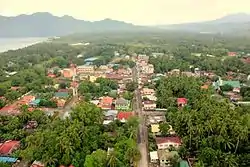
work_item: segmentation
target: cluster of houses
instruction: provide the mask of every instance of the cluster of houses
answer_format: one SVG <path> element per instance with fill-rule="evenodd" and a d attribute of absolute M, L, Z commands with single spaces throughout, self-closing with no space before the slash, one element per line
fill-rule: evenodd
<path fill-rule="evenodd" d="M 31 94 L 27 94 L 22 96 L 12 103 L 7 105 L 0 109 L 0 114 L 5 115 L 17 115 L 21 113 L 21 111 L 20 113 L 21 106 L 26 105 L 28 106 L 28 111 L 32 112 L 33 110 L 38 109 L 46 112 L 50 110 L 51 109 L 45 106 L 40 106 L 40 103 L 42 99 Z M 59 109 L 63 108 L 71 96 L 72 92 L 70 89 L 58 89 L 54 94 L 52 98 L 48 100 L 55 102 L 57 107 Z"/>
<path fill-rule="evenodd" d="M 146 83 L 150 83 L 154 81 L 152 78 L 154 75 L 154 66 L 148 63 L 149 57 L 145 55 L 138 55 L 137 64 L 139 71 L 139 78 L 138 82 L 140 90 L 140 93 L 142 101 L 142 109 L 144 113 L 148 113 L 147 116 L 147 126 L 151 127 L 151 131 L 153 134 L 155 139 L 155 143 L 157 146 L 157 150 L 150 152 L 150 162 L 152 166 L 168 167 L 172 166 L 171 164 L 171 160 L 176 157 L 179 157 L 177 150 L 181 146 L 182 142 L 181 138 L 175 134 L 175 132 L 170 125 L 169 132 L 169 136 L 165 136 L 161 135 L 161 132 L 159 127 L 161 123 L 165 122 L 165 115 L 158 115 L 150 114 L 158 110 L 156 104 L 157 99 L 155 90 L 146 86 L 145 87 Z M 176 102 L 179 107 L 183 107 L 187 104 L 188 100 L 185 98 L 178 98 Z M 181 74 L 180 70 L 177 69 L 170 72 L 170 73 L 166 75 Z M 181 161 L 179 166 L 185 167 L 189 166 L 187 161 Z M 156 80 L 159 77 L 166 77 L 164 74 L 156 76 Z"/>

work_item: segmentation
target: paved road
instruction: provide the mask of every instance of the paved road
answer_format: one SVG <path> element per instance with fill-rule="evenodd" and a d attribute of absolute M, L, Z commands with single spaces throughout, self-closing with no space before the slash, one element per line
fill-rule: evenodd
<path fill-rule="evenodd" d="M 138 147 L 140 151 L 141 155 L 141 158 L 139 162 L 139 166 L 137 167 L 148 167 L 148 147 L 147 149 L 148 143 L 148 138 L 147 129 L 145 121 L 145 118 L 143 114 L 142 107 L 142 101 L 140 91 L 138 88 L 135 90 L 134 105 L 134 110 L 137 115 L 138 115 L 140 122 L 138 130 L 138 138 L 137 143 L 138 141 Z M 136 68 L 134 68 L 132 73 L 133 77 L 133 79 L 136 83 L 138 80 L 138 73 Z"/>

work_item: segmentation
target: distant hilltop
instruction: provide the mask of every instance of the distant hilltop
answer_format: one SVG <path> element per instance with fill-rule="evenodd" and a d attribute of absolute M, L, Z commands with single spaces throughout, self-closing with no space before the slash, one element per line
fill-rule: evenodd
<path fill-rule="evenodd" d="M 119 32 L 124 31 L 128 32 L 133 31 L 165 31 L 169 30 L 193 32 L 226 33 L 239 32 L 249 34 L 250 30 L 250 15 L 243 13 L 229 15 L 215 20 L 195 23 L 176 24 L 172 25 L 147 26 L 139 26 L 124 22 L 110 19 L 106 19 L 94 22 L 76 19 L 70 16 L 57 17 L 49 13 L 35 13 L 30 15 L 20 15 L 13 17 L 0 16 L 0 37 L 41 37 L 62 36 L 71 34 L 76 33 L 82 33 L 105 32 Z"/>
<path fill-rule="evenodd" d="M 59 36 L 66 35 L 74 33 L 85 32 L 120 31 L 124 30 L 126 31 L 133 30 L 137 28 L 142 28 L 142 27 L 120 21 L 108 19 L 97 21 L 92 22 L 88 21 L 80 20 L 74 18 L 70 16 L 57 17 L 49 13 L 36 13 L 29 15 L 19 15 L 14 17 L 10 17 L 0 16 L 0 37 L 42 37 Z"/>

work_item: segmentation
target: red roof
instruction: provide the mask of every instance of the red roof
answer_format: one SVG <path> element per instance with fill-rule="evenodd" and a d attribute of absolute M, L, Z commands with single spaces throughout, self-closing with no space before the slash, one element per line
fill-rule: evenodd
<path fill-rule="evenodd" d="M 237 53 L 235 52 L 228 52 L 228 56 L 236 56 Z"/>
<path fill-rule="evenodd" d="M 177 103 L 180 104 L 187 104 L 187 99 L 185 98 L 177 98 Z"/>
<path fill-rule="evenodd" d="M 7 155 L 12 153 L 12 151 L 20 146 L 20 142 L 18 141 L 13 141 L 9 140 L 11 141 L 6 141 L 6 142 L 0 145 L 0 155 Z"/>
<path fill-rule="evenodd" d="M 125 119 L 126 120 L 132 116 L 133 116 L 133 112 L 119 112 L 117 116 L 118 119 L 121 120 Z"/>
<path fill-rule="evenodd" d="M 18 108 L 16 107 L 18 106 L 13 105 L 9 105 L 4 107 L 0 110 L 0 112 L 5 113 L 14 114 L 18 114 L 19 112 Z"/>
<path fill-rule="evenodd" d="M 55 74 L 49 73 L 47 76 L 51 78 L 55 78 L 57 76 Z"/>
<path fill-rule="evenodd" d="M 174 143 L 181 144 L 181 138 L 179 137 L 156 137 L 156 142 L 157 144 L 168 143 Z"/>

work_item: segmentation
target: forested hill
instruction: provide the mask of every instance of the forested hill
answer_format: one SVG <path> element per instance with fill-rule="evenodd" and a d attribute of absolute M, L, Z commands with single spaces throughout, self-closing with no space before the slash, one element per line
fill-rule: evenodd
<path fill-rule="evenodd" d="M 82 32 L 86 32 L 119 31 L 130 31 L 140 29 L 138 30 L 144 29 L 144 27 L 136 26 L 132 24 L 126 23 L 125 22 L 108 19 L 93 22 L 81 20 L 78 20 L 70 16 L 57 17 L 49 13 L 35 13 L 31 15 L 21 15 L 14 17 L 10 17 L 0 16 L 0 37 L 35 37 L 52 36 L 56 36 L 67 35 L 73 33 Z"/>

